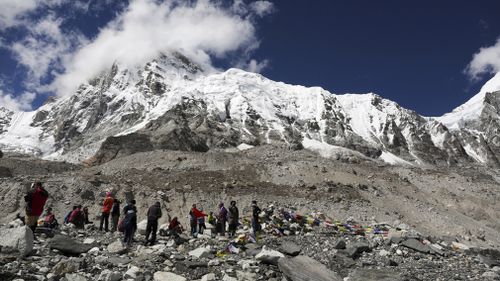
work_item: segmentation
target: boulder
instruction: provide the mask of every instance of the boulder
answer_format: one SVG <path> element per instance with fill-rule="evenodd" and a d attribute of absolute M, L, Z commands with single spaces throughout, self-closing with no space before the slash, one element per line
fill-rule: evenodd
<path fill-rule="evenodd" d="M 4 228 L 0 229 L 0 253 L 5 253 L 9 254 L 16 253 L 23 257 L 28 255 L 32 252 L 34 240 L 33 233 L 29 227 L 23 226 L 24 227 L 10 228 Z"/>
<path fill-rule="evenodd" d="M 128 270 L 124 273 L 123 278 L 123 279 L 127 279 L 138 280 L 141 278 L 142 274 L 142 273 L 141 269 L 135 266 L 130 266 Z"/>
<path fill-rule="evenodd" d="M 265 264 L 268 264 L 277 265 L 279 259 L 284 257 L 284 256 L 281 252 L 274 250 L 269 250 L 264 246 L 260 252 L 260 253 L 255 256 L 255 259 Z"/>
<path fill-rule="evenodd" d="M 280 246 L 279 250 L 286 255 L 295 256 L 299 255 L 301 251 L 301 247 L 294 243 L 289 241 L 283 241 Z"/>
<path fill-rule="evenodd" d="M 147 221 L 148 220 L 143 220 L 137 224 L 137 232 L 142 235 L 146 235 Z"/>
<path fill-rule="evenodd" d="M 210 273 L 205 275 L 201 278 L 201 281 L 215 281 L 216 279 L 216 277 L 214 273 Z"/>
<path fill-rule="evenodd" d="M 307 256 L 298 256 L 291 258 L 283 258 L 279 259 L 278 263 L 278 267 L 289 280 L 294 281 L 342 281 L 342 278 L 336 273 L 330 270 L 324 265 L 317 261 Z"/>
<path fill-rule="evenodd" d="M 402 242 L 401 245 L 408 248 L 412 249 L 418 252 L 425 253 L 430 253 L 431 251 L 430 247 L 429 246 L 424 244 L 418 240 L 413 238 L 411 238 Z"/>
<path fill-rule="evenodd" d="M 55 275 L 53 276 L 60 277 L 61 277 L 67 274 L 73 273 L 79 270 L 80 265 L 79 261 L 71 259 L 68 260 L 63 260 L 58 263 L 52 268 L 51 273 Z"/>
<path fill-rule="evenodd" d="M 90 280 L 86 277 L 80 274 L 66 274 L 65 277 L 66 280 L 69 281 L 87 281 Z"/>
<path fill-rule="evenodd" d="M 189 252 L 189 255 L 198 258 L 205 258 L 209 256 L 211 252 L 209 248 L 203 247 L 199 247 L 201 248 L 198 248 Z"/>
<path fill-rule="evenodd" d="M 370 251 L 370 246 L 368 242 L 364 241 L 360 241 L 353 243 L 354 244 L 348 246 L 345 250 L 346 255 L 354 259 L 358 258 L 363 252 L 367 252 Z"/>
<path fill-rule="evenodd" d="M 124 253 L 127 252 L 127 247 L 119 240 L 117 240 L 107 246 L 107 249 L 110 254 L 117 254 L 119 255 Z"/>
<path fill-rule="evenodd" d="M 110 271 L 112 270 L 104 269 L 99 276 L 98 281 L 118 281 L 122 279 L 122 274 L 119 274 L 121 273 L 114 271 L 116 272 Z"/>
<path fill-rule="evenodd" d="M 155 272 L 153 276 L 154 280 L 155 281 L 186 281 L 187 279 L 182 276 L 169 272 Z"/>
<path fill-rule="evenodd" d="M 479 250 L 478 251 L 478 257 L 480 261 L 489 267 L 500 266 L 500 252 L 499 250 L 491 249 L 481 249 Z"/>
<path fill-rule="evenodd" d="M 0 166 L 0 178 L 4 178 L 8 177 L 9 178 L 13 177 L 12 171 L 7 167 Z"/>
<path fill-rule="evenodd" d="M 333 247 L 335 249 L 345 249 L 346 247 L 346 243 L 344 239 L 340 238 L 341 239 L 338 239 L 335 243 Z"/>
<path fill-rule="evenodd" d="M 55 249 L 66 255 L 73 256 L 88 252 L 93 246 L 89 244 L 85 244 L 78 242 L 74 240 L 68 236 L 64 235 L 57 235 L 50 240 L 48 244 L 50 249 Z"/>
<path fill-rule="evenodd" d="M 351 273 L 348 278 L 349 281 L 364 281 L 368 280 L 373 281 L 402 281 L 407 280 L 399 274 L 385 269 L 376 269 L 358 268 Z"/>

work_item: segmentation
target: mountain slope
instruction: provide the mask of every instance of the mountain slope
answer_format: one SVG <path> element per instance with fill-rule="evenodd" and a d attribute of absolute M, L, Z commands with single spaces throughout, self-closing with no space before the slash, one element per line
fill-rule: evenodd
<path fill-rule="evenodd" d="M 232 69 L 219 73 L 208 73 L 179 53 L 165 54 L 141 67 L 126 69 L 117 64 L 90 81 L 81 85 L 74 94 L 64 99 L 52 100 L 33 112 L 0 111 L 0 149 L 31 154 L 46 158 L 78 162 L 88 159 L 95 163 L 101 163 L 127 154 L 157 149 L 205 151 L 212 149 L 234 148 L 244 144 L 253 146 L 272 143 L 284 144 L 293 149 L 306 148 L 341 158 L 345 156 L 370 159 L 379 159 L 392 164 L 423 164 L 450 165 L 477 162 L 488 165 L 498 165 L 498 137 L 478 139 L 469 129 L 461 128 L 451 131 L 436 119 L 423 117 L 375 94 L 353 95 L 336 95 L 317 87 L 309 88 L 272 81 L 258 74 Z M 496 96 L 484 93 L 489 106 L 482 106 L 480 125 L 474 129 L 492 136 L 498 131 L 498 102 Z"/>

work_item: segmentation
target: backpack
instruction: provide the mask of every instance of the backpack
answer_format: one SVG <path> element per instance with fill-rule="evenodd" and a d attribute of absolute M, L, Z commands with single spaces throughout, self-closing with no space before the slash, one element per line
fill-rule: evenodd
<path fill-rule="evenodd" d="M 124 232 L 124 219 L 120 219 L 119 223 L 118 221 L 117 230 L 120 232 Z"/>
<path fill-rule="evenodd" d="M 72 211 L 71 211 L 69 212 L 68 212 L 66 216 L 64 218 L 64 223 L 67 223 L 65 224 L 69 223 L 69 219 L 72 213 Z"/>

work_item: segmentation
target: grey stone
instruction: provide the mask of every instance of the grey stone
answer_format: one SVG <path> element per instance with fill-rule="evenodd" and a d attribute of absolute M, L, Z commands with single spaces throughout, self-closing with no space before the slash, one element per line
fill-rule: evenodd
<path fill-rule="evenodd" d="M 347 256 L 352 258 L 355 259 L 359 257 L 363 252 L 367 252 L 370 251 L 370 246 L 368 242 L 364 241 L 359 241 L 350 245 L 346 248 L 344 252 Z"/>
<path fill-rule="evenodd" d="M 335 243 L 333 247 L 335 249 L 345 249 L 346 247 L 346 243 L 344 239 L 340 238 L 335 242 Z"/>
<path fill-rule="evenodd" d="M 9 254 L 16 253 L 23 257 L 28 255 L 33 251 L 34 240 L 33 233 L 29 227 L 23 226 L 24 227 L 13 228 L 5 229 L 7 228 L 0 229 L 0 253 L 5 253 Z"/>
<path fill-rule="evenodd" d="M 398 273 L 393 272 L 385 269 L 374 269 L 358 268 L 352 272 L 349 276 L 349 281 L 368 281 L 366 280 L 375 281 L 402 281 L 407 280 Z"/>
<path fill-rule="evenodd" d="M 289 241 L 283 241 L 280 246 L 279 250 L 286 255 L 295 256 L 299 255 L 301 251 L 301 247 L 294 243 Z"/>
<path fill-rule="evenodd" d="M 55 249 L 66 255 L 77 255 L 88 252 L 94 246 L 87 244 L 80 243 L 74 240 L 68 236 L 62 235 L 57 235 L 50 240 L 48 244 L 50 249 Z"/>
<path fill-rule="evenodd" d="M 119 240 L 117 240 L 107 246 L 107 249 L 110 254 L 122 254 L 126 252 L 127 252 L 127 247 Z"/>
<path fill-rule="evenodd" d="M 411 238 L 402 242 L 401 245 L 405 247 L 409 248 L 422 253 L 430 253 L 431 251 L 430 247 L 424 244 L 418 240 L 413 238 Z"/>
<path fill-rule="evenodd" d="M 342 278 L 336 273 L 328 269 L 326 266 L 311 258 L 306 256 L 298 256 L 291 258 L 281 258 L 278 262 L 278 267 L 289 280 L 294 281 L 342 281 Z"/>

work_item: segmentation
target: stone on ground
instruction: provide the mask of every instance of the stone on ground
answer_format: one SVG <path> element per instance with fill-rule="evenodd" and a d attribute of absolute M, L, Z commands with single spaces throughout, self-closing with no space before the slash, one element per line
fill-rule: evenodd
<path fill-rule="evenodd" d="M 144 235 L 146 234 L 147 222 L 147 220 L 143 220 L 137 224 L 137 230 L 139 234 Z"/>
<path fill-rule="evenodd" d="M 189 252 L 189 255 L 198 258 L 204 258 L 210 256 L 211 250 L 205 247 L 201 247 L 199 248 L 198 248 Z"/>
<path fill-rule="evenodd" d="M 0 253 L 9 253 L 7 254 L 17 253 L 21 256 L 27 256 L 32 252 L 33 248 L 34 239 L 32 231 L 29 227 L 24 226 L 22 227 L 6 229 L 0 229 Z"/>
<path fill-rule="evenodd" d="M 402 281 L 407 280 L 398 273 L 393 272 L 385 269 L 372 269 L 358 268 L 351 273 L 348 278 L 349 281 L 364 281 L 368 280 L 377 281 Z"/>
<path fill-rule="evenodd" d="M 330 270 L 323 264 L 307 256 L 297 256 L 292 258 L 285 258 L 279 259 L 278 263 L 278 267 L 289 280 L 294 281 L 342 281 L 342 278 L 336 273 Z"/>
<path fill-rule="evenodd" d="M 107 246 L 107 249 L 110 254 L 117 254 L 119 255 L 124 253 L 127 251 L 127 247 L 119 240 L 117 240 Z"/>
<path fill-rule="evenodd" d="M 429 247 L 418 240 L 413 238 L 411 238 L 402 242 L 401 245 L 408 248 L 412 249 L 418 252 L 425 253 L 430 253 L 431 249 Z"/>
<path fill-rule="evenodd" d="M 279 259 L 284 257 L 284 256 L 281 252 L 274 250 L 270 250 L 268 249 L 264 246 L 260 252 L 260 253 L 255 256 L 255 259 L 263 263 L 268 264 L 277 265 Z"/>
<path fill-rule="evenodd" d="M 89 244 L 86 244 L 80 243 L 74 240 L 68 236 L 62 235 L 57 235 L 49 241 L 49 248 L 58 250 L 62 253 L 66 255 L 77 255 L 88 252 L 93 246 Z"/>
<path fill-rule="evenodd" d="M 153 274 L 154 281 L 184 281 L 188 280 L 184 277 L 170 272 L 157 272 Z"/>
<path fill-rule="evenodd" d="M 301 251 L 301 247 L 294 243 L 289 241 L 283 241 L 280 246 L 279 250 L 283 253 L 287 255 L 293 256 L 297 256 Z"/>

